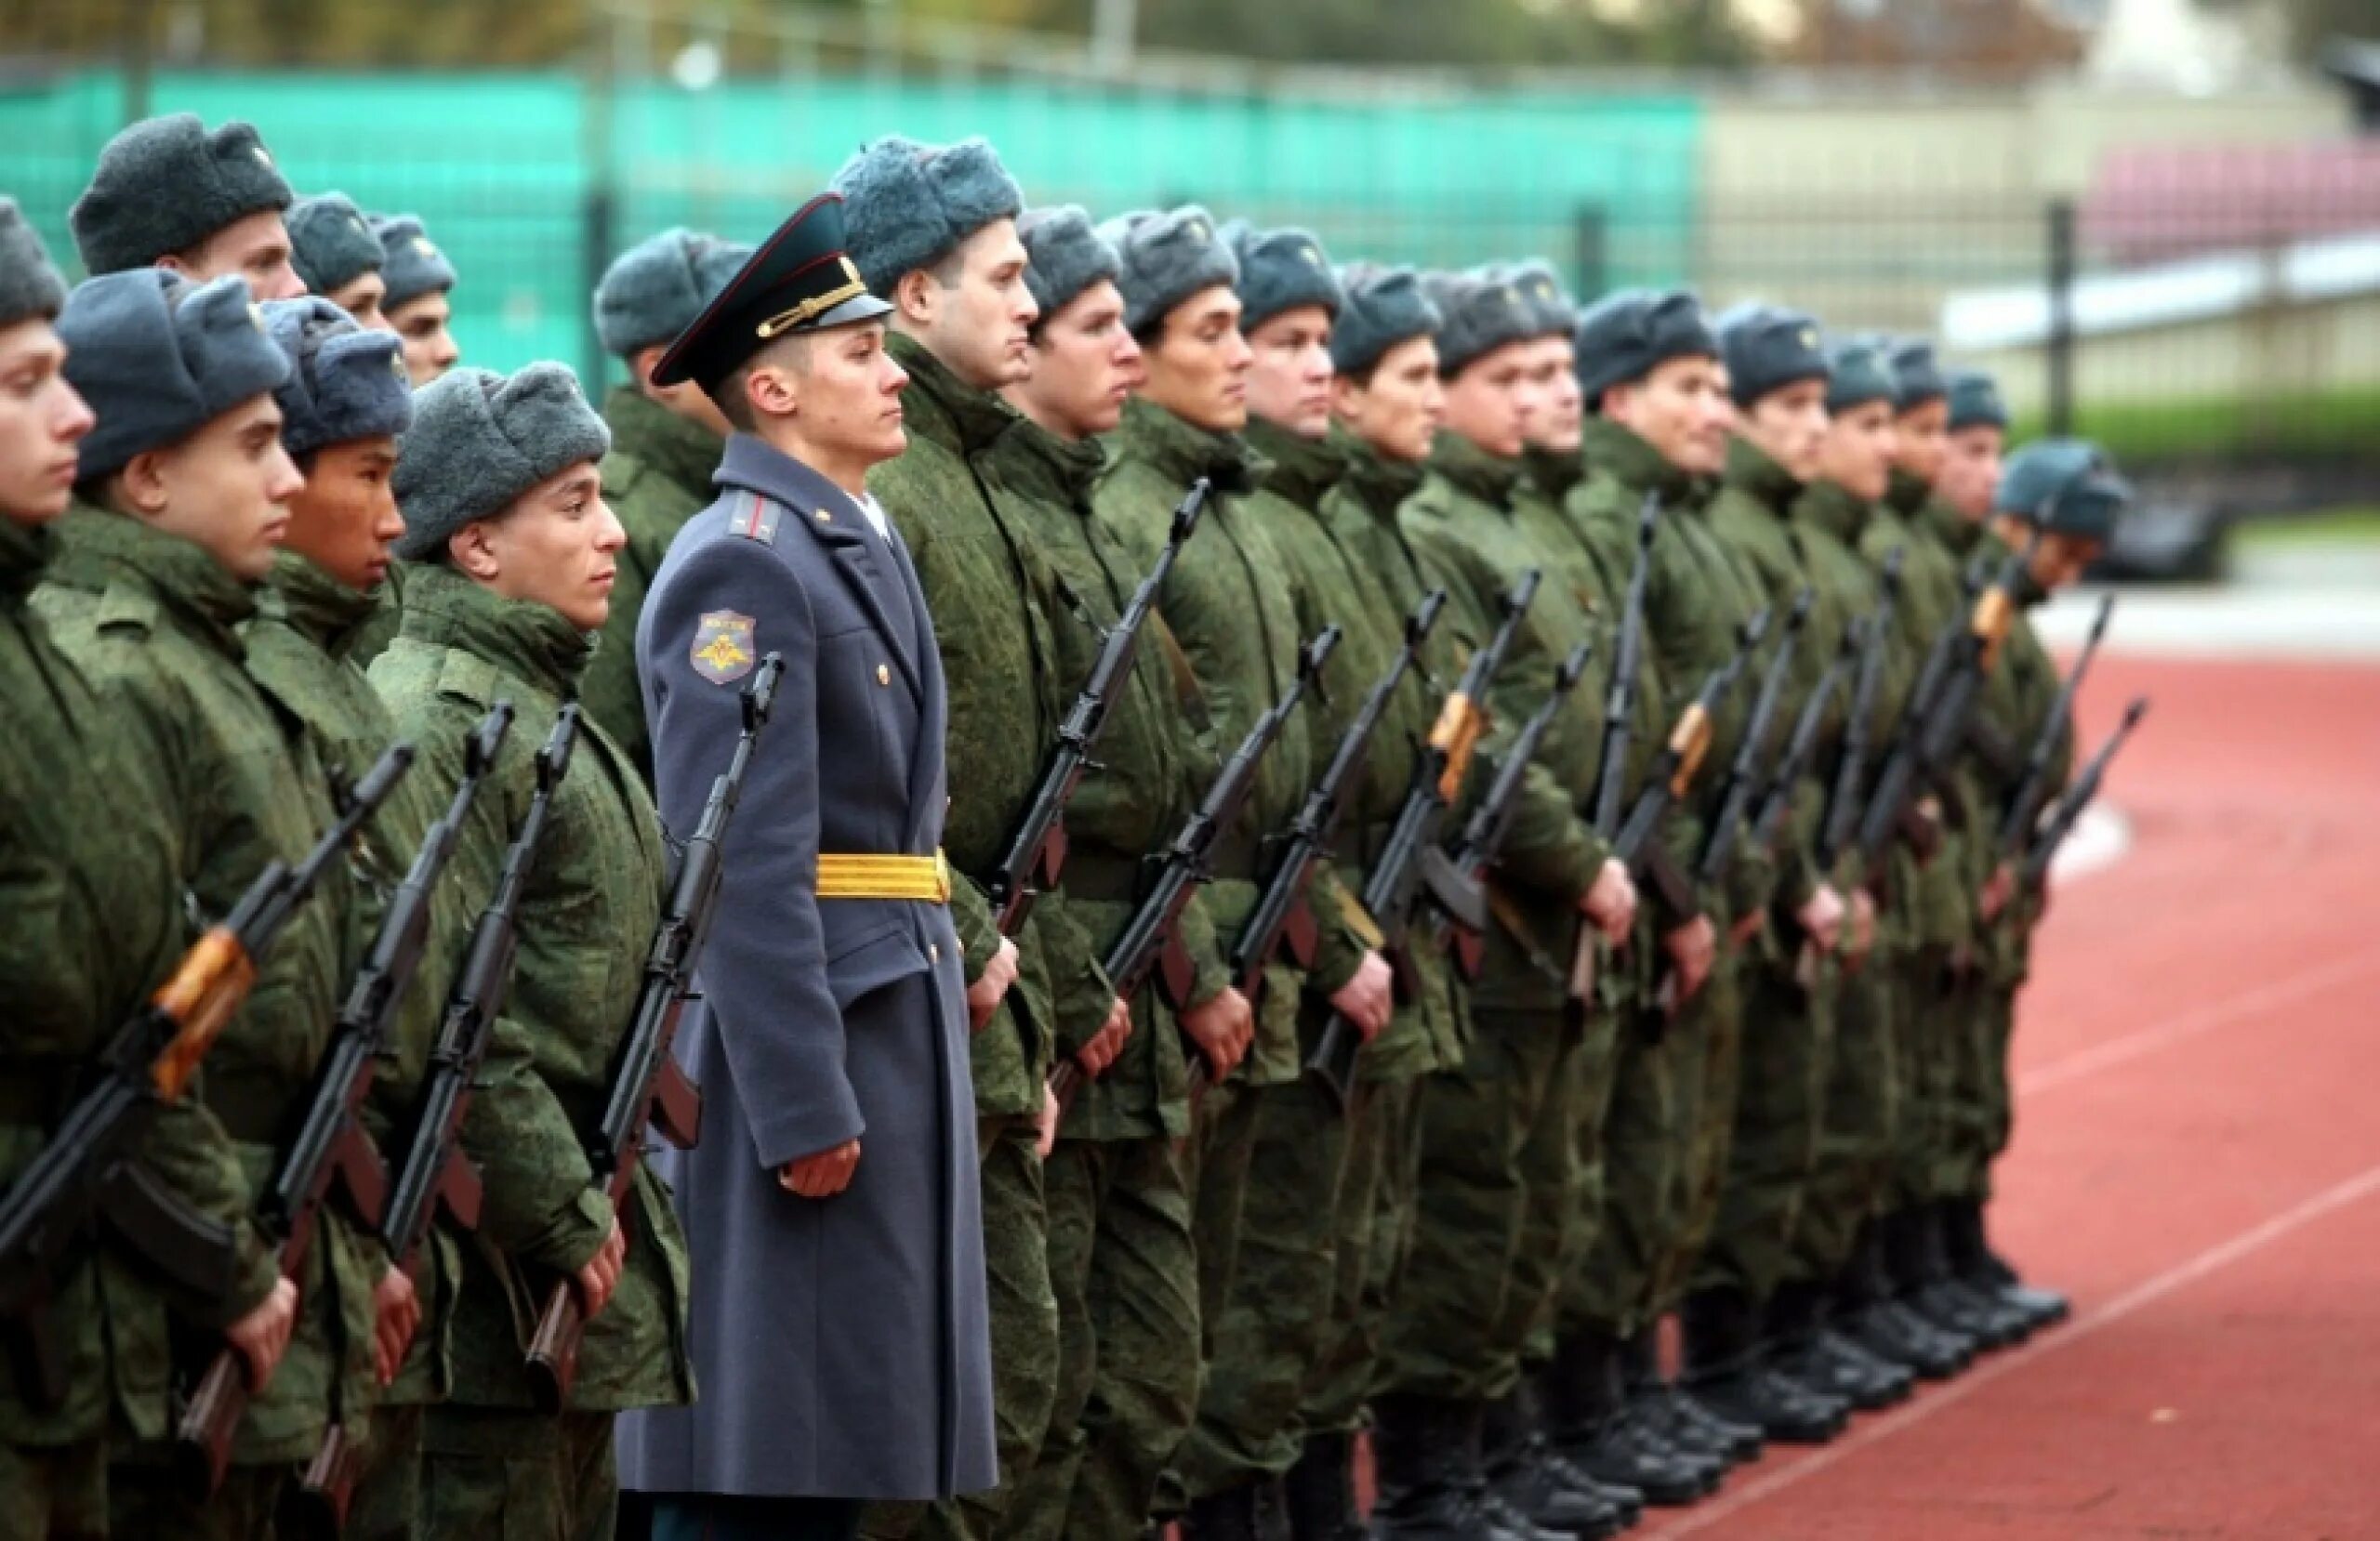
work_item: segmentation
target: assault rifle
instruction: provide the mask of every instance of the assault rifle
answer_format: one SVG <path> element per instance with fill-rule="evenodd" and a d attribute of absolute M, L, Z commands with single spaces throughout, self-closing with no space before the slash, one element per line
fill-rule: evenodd
<path fill-rule="evenodd" d="M 2026 852 L 2017 873 L 2019 892 L 2038 892 L 2042 889 L 2055 855 L 2071 833 L 2082 813 L 2096 797 L 2109 765 L 2147 711 L 2149 704 L 2146 696 L 2132 699 L 2119 726 L 2059 798 Z"/>
<path fill-rule="evenodd" d="M 1998 833 L 1998 847 L 2009 860 L 2021 857 L 2040 811 L 2058 744 L 2069 732 L 2072 705 L 2109 624 L 2116 599 L 2112 594 L 2103 598 L 2091 628 L 2073 666 L 2063 682 L 2029 752 L 2022 779 L 2005 809 Z"/>
<path fill-rule="evenodd" d="M 1598 835 L 1607 843 L 1617 836 L 1621 821 L 1627 763 L 1633 744 L 1633 721 L 1643 648 L 1643 626 L 1651 548 L 1660 505 L 1657 493 L 1646 493 L 1640 511 L 1636 549 L 1619 626 L 1613 673 L 1606 697 L 1593 823 Z"/>
<path fill-rule="evenodd" d="M 699 1092 L 670 1054 L 684 1006 L 694 994 L 695 978 L 722 884 L 725 840 L 783 672 L 782 655 L 766 653 L 740 694 L 742 728 L 726 770 L 715 780 L 681 858 L 668 902 L 648 948 L 640 994 L 616 1059 L 604 1112 L 586 1147 L 592 1186 L 604 1193 L 615 1217 L 624 1217 L 651 1126 L 678 1149 L 691 1149 L 699 1139 L 702 1103 Z M 574 1285 L 560 1280 L 549 1290 L 525 1357 L 534 1401 L 542 1412 L 559 1413 L 568 1402 L 586 1322 Z"/>
<path fill-rule="evenodd" d="M 1175 510 L 1164 548 L 1104 637 L 1100 653 L 1058 731 L 1057 741 L 1004 856 L 992 873 L 987 889 L 1000 935 L 1012 937 L 1022 929 L 1038 896 L 1058 882 L 1069 849 L 1063 816 L 1085 772 L 1097 767 L 1092 757 L 1116 697 L 1128 684 L 1140 636 L 1179 554 L 1195 529 L 1210 494 L 1210 481 L 1200 477 Z"/>
<path fill-rule="evenodd" d="M 461 968 L 450 987 L 409 1145 L 382 1215 L 381 1236 L 391 1262 L 417 1279 L 423 1245 L 438 1213 L 443 1212 L 464 1230 L 477 1228 L 483 1192 L 477 1168 L 461 1147 L 461 1132 L 479 1072 L 508 993 L 517 953 L 518 914 L 549 819 L 550 804 L 569 767 L 579 722 L 579 706 L 563 706 L 548 740 L 536 756 L 536 792 L 510 844 L 489 901 L 477 919 Z"/>
<path fill-rule="evenodd" d="M 1178 934 L 1182 912 L 1210 877 L 1213 845 L 1235 825 L 1253 790 L 1257 768 L 1317 676 L 1342 634 L 1335 626 L 1326 627 L 1301 649 L 1297 674 L 1283 696 L 1259 718 L 1223 766 L 1197 809 L 1157 859 L 1151 885 L 1106 956 L 1104 968 L 1118 998 L 1130 1003 L 1154 974 L 1167 1004 L 1179 1010 L 1187 1005 L 1196 968 Z M 1070 1059 L 1059 1064 L 1049 1078 L 1064 1118 L 1085 1079 L 1079 1063 Z M 1205 1062 L 1200 1056 L 1191 1068 L 1191 1096 L 1194 1102 L 1203 1095 Z"/>
<path fill-rule="evenodd" d="M 258 1220 L 268 1234 L 277 1237 L 280 1274 L 301 1286 L 323 1205 L 337 1187 L 355 1218 L 375 1231 L 380 1225 L 389 1175 L 385 1159 L 361 1120 L 381 1054 L 428 948 L 434 890 L 456 849 L 460 831 L 509 731 L 514 713 L 509 702 L 498 701 L 467 740 L 462 774 L 444 813 L 426 830 L 405 876 L 392 895 L 377 935 L 335 1022 L 304 1117 L 263 1197 Z M 232 1441 L 251 1397 L 237 1352 L 227 1346 L 218 1351 L 189 1399 L 177 1432 L 186 1461 L 201 1463 L 208 1491 L 218 1485 L 229 1465 Z M 308 1508 L 302 1528 L 335 1534 L 344 1521 L 362 1450 L 343 1422 L 333 1422 L 293 1495 Z"/>
<path fill-rule="evenodd" d="M 1762 678 L 1749 723 L 1723 784 L 1719 810 L 1698 863 L 1696 876 L 1703 885 L 1717 883 L 1724 875 L 1740 832 L 1752 810 L 1761 780 L 1760 770 L 1799 640 L 1813 601 L 1813 591 L 1805 586 L 1797 595 L 1771 660 Z"/>
<path fill-rule="evenodd" d="M 1425 898 L 1461 933 L 1477 939 L 1488 921 L 1484 893 L 1475 876 L 1468 878 L 1456 870 L 1438 843 L 1438 826 L 1461 793 L 1475 746 L 1487 729 L 1486 695 L 1541 583 L 1539 569 L 1527 569 L 1500 599 L 1501 621 L 1486 643 L 1474 652 L 1454 690 L 1447 696 L 1426 742 L 1418 747 L 1411 784 L 1362 891 L 1362 902 L 1382 930 L 1382 952 L 1393 967 L 1398 1001 L 1415 999 L 1419 989 L 1409 934 Z M 1331 1095 L 1342 1113 L 1352 1092 L 1355 1067 L 1364 1041 L 1359 1030 L 1342 1014 L 1334 1011 L 1304 1069 Z"/>
<path fill-rule="evenodd" d="M 1819 873 L 1831 874 L 1840 853 L 1856 840 L 1858 808 L 1864 793 L 1872 723 L 1880 703 L 1899 596 L 1905 551 L 1897 547 L 1887 557 L 1881 571 L 1878 606 L 1870 616 L 1840 755 L 1820 824 L 1814 858 Z"/>
<path fill-rule="evenodd" d="M 1784 752 L 1777 762 L 1759 799 L 1759 809 L 1751 828 L 1751 837 L 1757 848 L 1775 853 L 1783 821 L 1792 805 L 1794 789 L 1806 773 L 1815 754 L 1817 740 L 1833 696 L 1861 649 L 1867 627 L 1861 621 L 1853 621 L 1844 630 L 1841 647 L 1797 718 Z"/>
<path fill-rule="evenodd" d="M 144 1008 L 119 1027 L 97 1060 L 97 1081 L 67 1108 L 54 1134 L 0 1198 L 0 1316 L 7 1317 L 23 1372 L 19 1380 L 37 1407 L 59 1407 L 70 1391 L 60 1339 L 47 1326 L 50 1290 L 68 1253 L 87 1239 L 101 1219 L 177 1284 L 204 1298 L 220 1298 L 231 1286 L 234 1239 L 227 1225 L 196 1212 L 138 1158 L 140 1146 L 161 1110 L 183 1098 L 201 1062 L 245 1002 L 274 944 L 410 766 L 413 749 L 394 744 L 343 798 L 337 819 L 296 867 L 268 862 L 225 917 L 195 941 Z"/>
<path fill-rule="evenodd" d="M 1414 663 L 1447 600 L 1444 589 L 1432 589 L 1407 619 L 1403 644 L 1381 678 L 1373 683 L 1319 778 L 1279 840 L 1280 853 L 1258 901 L 1233 942 L 1227 961 L 1233 981 L 1252 1004 L 1260 996 L 1264 968 L 1283 947 L 1298 968 L 1311 968 L 1319 940 L 1308 896 L 1314 866 L 1329 853 L 1346 801 L 1365 764 L 1368 748 L 1393 695 Z"/>

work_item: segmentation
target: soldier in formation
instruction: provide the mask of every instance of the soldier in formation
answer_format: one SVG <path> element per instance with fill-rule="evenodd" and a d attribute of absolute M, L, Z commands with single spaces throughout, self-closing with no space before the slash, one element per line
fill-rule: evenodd
<path fill-rule="evenodd" d="M 1602 1537 L 1709 1493 L 1770 1442 L 1813 1442 L 2066 1314 L 1994 1250 L 1983 1220 L 2012 1121 L 2006 1059 L 2050 854 L 2105 768 L 2077 769 L 2069 688 L 2026 618 L 2102 547 L 2129 489 L 2090 444 L 2009 445 L 1999 391 L 1917 340 L 1833 336 L 1805 312 L 1631 289 L 1579 306 L 1541 259 L 1433 273 L 1333 259 L 1315 234 L 1174 207 L 1111 217 L 1029 202 L 988 143 L 877 139 L 757 248 L 676 228 L 623 253 L 592 296 L 596 332 L 626 376 L 598 413 L 564 367 L 458 368 L 451 264 L 416 218 L 293 191 L 253 127 L 176 114 L 119 134 L 67 216 L 87 280 L 70 289 L 13 202 L 0 223 L 0 687 L 20 725 L 0 760 L 0 965 L 16 1010 L 0 1047 L 0 1536 L 928 1536 L 1127 1541 L 1175 1521 L 1192 1541 Z M 1378 1501 L 1357 1512 L 1355 1442 L 1368 1429 Z"/>

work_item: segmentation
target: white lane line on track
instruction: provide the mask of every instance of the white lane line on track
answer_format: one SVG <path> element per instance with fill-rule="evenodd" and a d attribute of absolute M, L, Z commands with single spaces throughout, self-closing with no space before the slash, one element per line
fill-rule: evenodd
<path fill-rule="evenodd" d="M 2290 1005 L 2336 985 L 2380 970 L 2380 954 L 2367 952 L 2338 958 L 2279 981 L 2268 981 L 2232 995 L 2204 1005 L 2167 1021 L 2060 1058 L 2018 1077 L 2015 1089 L 2017 1097 L 2028 1097 L 2065 1086 L 2282 1006 Z"/>
<path fill-rule="evenodd" d="M 2168 1268 L 2119 1297 L 2015 1350 L 2003 1351 L 1943 1389 L 1926 1391 L 1904 1408 L 1863 1422 L 1848 1436 L 1790 1467 L 1753 1480 L 1645 1534 L 1645 1541 L 1663 1541 L 1699 1533 L 1964 1401 L 1987 1387 L 2052 1353 L 2093 1337 L 2177 1291 L 2317 1220 L 2380 1191 L 2380 1166 L 2375 1166 L 2315 1194 L 2288 1210 Z"/>

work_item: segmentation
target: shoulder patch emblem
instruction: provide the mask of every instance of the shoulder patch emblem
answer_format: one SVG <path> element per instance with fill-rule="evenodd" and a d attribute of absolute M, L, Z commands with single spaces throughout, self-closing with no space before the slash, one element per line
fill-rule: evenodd
<path fill-rule="evenodd" d="M 747 675 L 756 664 L 754 619 L 733 610 L 703 613 L 689 650 L 689 662 L 698 676 L 715 684 L 726 684 Z"/>

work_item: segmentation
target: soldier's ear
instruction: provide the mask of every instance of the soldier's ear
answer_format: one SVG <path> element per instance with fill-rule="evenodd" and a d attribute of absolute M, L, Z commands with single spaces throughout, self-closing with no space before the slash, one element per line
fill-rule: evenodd
<path fill-rule="evenodd" d="M 502 562 L 493 541 L 490 520 L 471 520 L 448 537 L 446 549 L 449 561 L 462 573 L 483 584 L 492 583 L 501 573 Z"/>
<path fill-rule="evenodd" d="M 107 480 L 108 497 L 119 511 L 137 518 L 153 519 L 165 512 L 169 502 L 165 450 L 153 449 L 135 454 L 116 475 Z"/>
<path fill-rule="evenodd" d="M 895 284 L 892 299 L 900 319 L 912 326 L 930 326 L 938 313 L 944 285 L 926 269 L 913 269 L 902 275 Z"/>

